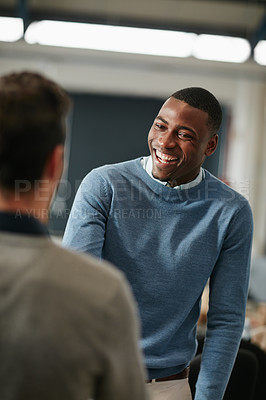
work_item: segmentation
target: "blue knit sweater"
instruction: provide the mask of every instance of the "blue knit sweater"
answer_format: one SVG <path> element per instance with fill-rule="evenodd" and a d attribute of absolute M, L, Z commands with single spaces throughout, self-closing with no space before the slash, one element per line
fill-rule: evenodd
<path fill-rule="evenodd" d="M 142 167 L 139 159 L 101 167 L 94 170 L 85 177 L 77 193 L 69 219 L 63 241 L 64 245 L 83 252 L 88 252 L 111 262 L 124 272 L 131 285 L 138 304 L 142 327 L 142 336 L 141 345 L 144 352 L 146 365 L 150 378 L 166 376 L 179 372 L 189 364 L 196 351 L 196 328 L 200 310 L 200 301 L 203 289 L 210 277 L 210 300 L 207 332 L 202 361 L 202 365 L 197 384 L 196 400 L 217 400 L 222 399 L 238 348 L 243 328 L 249 276 L 249 266 L 252 235 L 252 217 L 250 207 L 245 198 L 205 171 L 205 178 L 198 186 L 185 190 L 172 189 L 153 180 Z"/>

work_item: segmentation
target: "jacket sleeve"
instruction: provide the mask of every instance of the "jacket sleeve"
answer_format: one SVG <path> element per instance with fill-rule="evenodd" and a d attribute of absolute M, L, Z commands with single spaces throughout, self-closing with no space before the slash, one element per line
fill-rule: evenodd
<path fill-rule="evenodd" d="M 127 284 L 121 284 L 112 300 L 109 304 L 109 309 L 107 319 L 107 325 L 114 328 L 106 331 L 105 339 L 102 347 L 103 353 L 103 361 L 104 369 L 102 378 L 97 389 L 97 400 L 148 400 L 145 381 L 146 375 L 144 367 L 142 354 L 138 343 L 140 334 L 139 329 L 138 318 L 135 305 L 131 291 Z"/>
<path fill-rule="evenodd" d="M 242 207 L 234 216 L 229 224 L 222 248 L 213 271 L 210 278 L 210 286 L 209 309 L 207 317 L 207 330 L 202 357 L 201 367 L 196 387 L 196 393 L 195 400 L 221 400 L 225 391 L 234 364 L 242 334 L 245 318 L 245 313 L 249 279 L 251 249 L 253 224 L 251 210 L 249 204 L 245 201 Z"/>
<path fill-rule="evenodd" d="M 104 179 L 96 170 L 92 170 L 83 180 L 77 192 L 69 217 L 63 239 L 63 246 L 79 252 L 86 252 L 95 256 L 101 259 L 105 233 L 105 228 L 108 217 L 111 198 L 111 191 L 108 192 L 106 181 Z"/>

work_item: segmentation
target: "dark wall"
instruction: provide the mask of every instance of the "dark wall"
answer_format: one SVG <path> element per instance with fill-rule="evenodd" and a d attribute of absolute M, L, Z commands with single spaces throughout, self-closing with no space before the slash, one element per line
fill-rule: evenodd
<path fill-rule="evenodd" d="M 101 165 L 123 161 L 149 154 L 147 138 L 150 127 L 162 104 L 164 99 L 122 96 L 114 96 L 87 94 L 72 94 L 73 110 L 69 123 L 69 134 L 66 145 L 66 172 L 61 184 L 52 210 L 49 227 L 53 234 L 62 234 L 79 184 L 86 174 L 94 168 Z M 221 140 L 217 152 L 206 161 L 206 169 L 218 176 L 224 147 Z"/>

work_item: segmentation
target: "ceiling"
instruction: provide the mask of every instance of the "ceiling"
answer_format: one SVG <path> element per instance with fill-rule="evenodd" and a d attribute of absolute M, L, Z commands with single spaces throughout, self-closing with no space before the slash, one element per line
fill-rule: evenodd
<path fill-rule="evenodd" d="M 46 19 L 54 19 L 111 24 L 171 29 L 187 31 L 198 33 L 209 33 L 243 37 L 249 40 L 253 49 L 259 39 L 266 39 L 266 0 L 140 0 L 35 0 L 0 0 L 0 15 L 17 16 L 23 17 L 27 25 L 31 20 Z"/>

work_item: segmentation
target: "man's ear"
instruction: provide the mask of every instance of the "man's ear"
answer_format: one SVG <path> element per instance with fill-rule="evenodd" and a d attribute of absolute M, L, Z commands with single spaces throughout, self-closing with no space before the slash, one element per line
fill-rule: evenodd
<path fill-rule="evenodd" d="M 64 145 L 59 144 L 52 151 L 46 163 L 44 171 L 44 175 L 46 179 L 53 180 L 60 180 L 62 174 L 63 168 L 64 149 Z"/>
<path fill-rule="evenodd" d="M 209 141 L 206 149 L 205 154 L 207 156 L 209 156 L 214 153 L 217 147 L 218 141 L 218 135 L 216 134 L 212 136 Z"/>

